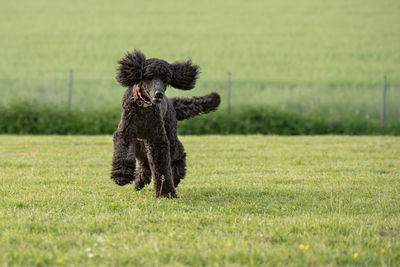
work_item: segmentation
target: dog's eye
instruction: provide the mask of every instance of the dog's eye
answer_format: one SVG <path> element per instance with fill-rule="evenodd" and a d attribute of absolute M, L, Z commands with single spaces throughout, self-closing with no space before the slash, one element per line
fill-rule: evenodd
<path fill-rule="evenodd" d="M 166 87 L 169 85 L 170 81 L 171 80 L 167 78 L 163 78 L 162 81 Z"/>

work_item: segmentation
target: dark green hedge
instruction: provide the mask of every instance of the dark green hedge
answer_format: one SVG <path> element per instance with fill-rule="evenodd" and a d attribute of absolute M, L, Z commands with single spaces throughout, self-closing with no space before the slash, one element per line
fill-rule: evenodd
<path fill-rule="evenodd" d="M 377 120 L 366 119 L 362 117 L 349 114 L 330 115 L 322 110 L 314 110 L 307 113 L 301 113 L 297 111 L 284 111 L 269 107 L 248 107 L 234 110 L 229 114 L 223 111 L 197 117 L 188 121 L 180 122 L 179 133 L 195 135 L 204 134 L 272 134 L 293 135 L 324 134 L 336 134 L 359 135 L 383 134 L 400 135 L 400 121 L 388 123 L 385 127 L 385 131 L 381 131 Z M 45 105 L 32 102 L 27 102 L 0 107 L 0 133 L 17 134 L 111 134 L 117 127 L 120 117 L 120 108 L 96 110 L 68 110 L 55 105 Z"/>
<path fill-rule="evenodd" d="M 32 102 L 26 102 L 18 104 L 13 104 L 7 107 L 0 107 L 0 133 L 19 134 L 108 134 L 112 133 L 117 127 L 121 112 L 116 109 L 110 110 L 105 109 L 101 110 L 70 110 L 54 105 L 49 104 L 45 105 Z"/>
<path fill-rule="evenodd" d="M 252 107 L 233 111 L 230 115 L 221 112 L 201 117 L 195 118 L 189 121 L 185 121 L 180 124 L 179 130 L 181 134 L 268 134 L 291 135 L 341 134 L 348 135 L 368 135 L 383 134 L 400 135 L 400 121 L 394 123 L 392 122 L 387 124 L 384 131 L 381 131 L 379 121 L 362 118 L 344 114 L 340 116 L 330 116 L 326 113 L 315 110 L 306 114 L 293 111 L 284 111 L 267 107 Z"/>

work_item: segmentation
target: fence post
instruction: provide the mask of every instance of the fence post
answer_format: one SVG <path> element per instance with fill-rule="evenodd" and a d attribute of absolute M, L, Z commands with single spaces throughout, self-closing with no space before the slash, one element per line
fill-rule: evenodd
<path fill-rule="evenodd" d="M 227 112 L 228 114 L 230 113 L 231 99 L 230 101 L 231 95 L 231 73 L 229 72 L 228 71 L 227 87 Z"/>
<path fill-rule="evenodd" d="M 384 129 L 385 111 L 386 99 L 386 76 L 384 76 L 383 79 L 382 97 L 381 108 L 380 125 L 382 132 Z"/>
<path fill-rule="evenodd" d="M 71 105 L 72 91 L 72 82 L 73 76 L 73 72 L 72 68 L 69 72 L 69 76 L 68 89 L 68 98 L 67 107 L 69 111 L 71 109 Z"/>

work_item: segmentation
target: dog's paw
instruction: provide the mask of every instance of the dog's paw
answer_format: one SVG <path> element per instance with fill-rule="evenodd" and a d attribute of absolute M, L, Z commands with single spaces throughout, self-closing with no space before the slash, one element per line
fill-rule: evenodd
<path fill-rule="evenodd" d="M 119 169 L 117 170 L 113 170 L 111 173 L 111 178 L 117 185 L 122 186 L 132 183 L 134 179 L 134 175 L 133 171 L 126 169 Z"/>
<path fill-rule="evenodd" d="M 137 181 L 136 179 L 135 181 L 135 190 L 140 191 L 145 185 L 145 183 L 141 180 Z"/>
<path fill-rule="evenodd" d="M 162 193 L 155 196 L 158 198 L 163 198 L 174 199 L 179 198 L 177 194 L 175 192 L 171 192 L 167 193 L 162 192 Z"/>
<path fill-rule="evenodd" d="M 117 185 L 122 186 L 132 183 L 132 180 L 124 177 L 116 177 L 118 178 L 113 178 L 114 181 Z"/>
<path fill-rule="evenodd" d="M 138 191 L 140 191 L 145 185 L 150 184 L 151 180 L 151 174 L 149 169 L 147 169 L 139 168 L 135 173 L 135 189 Z"/>

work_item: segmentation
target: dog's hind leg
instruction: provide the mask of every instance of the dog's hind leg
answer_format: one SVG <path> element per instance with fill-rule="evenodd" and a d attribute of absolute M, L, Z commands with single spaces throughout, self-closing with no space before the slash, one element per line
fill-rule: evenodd
<path fill-rule="evenodd" d="M 135 173 L 135 189 L 138 191 L 140 191 L 143 187 L 151 182 L 151 172 L 147 159 L 143 160 L 145 161 L 138 161 L 138 168 Z"/>
<path fill-rule="evenodd" d="M 172 156 L 171 157 L 171 165 L 174 183 L 174 186 L 177 187 L 181 180 L 185 177 L 186 173 L 186 153 L 184 152 L 184 148 L 181 142 L 176 138 L 175 142 L 175 147 L 174 151 L 171 151 Z"/>
<path fill-rule="evenodd" d="M 135 157 L 135 142 L 133 137 L 126 132 L 119 129 L 117 129 L 113 135 L 114 147 L 114 152 L 112 162 L 111 178 L 113 179 L 115 183 L 121 186 L 131 183 L 134 179 L 135 165 L 136 164 Z"/>
<path fill-rule="evenodd" d="M 142 189 L 143 187 L 151 182 L 151 172 L 149 164 L 145 147 L 143 141 L 136 140 L 136 158 L 138 162 L 138 167 L 135 173 L 135 189 L 138 191 Z"/>

